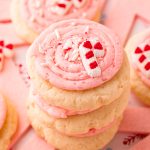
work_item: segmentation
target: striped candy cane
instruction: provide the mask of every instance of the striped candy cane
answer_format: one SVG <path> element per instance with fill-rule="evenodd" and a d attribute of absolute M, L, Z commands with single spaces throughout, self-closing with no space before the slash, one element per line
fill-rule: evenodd
<path fill-rule="evenodd" d="M 11 57 L 14 55 L 13 46 L 14 45 L 10 44 L 5 45 L 4 41 L 0 41 L 0 71 L 2 71 L 4 63 L 4 57 L 10 58 Z"/>
<path fill-rule="evenodd" d="M 82 42 L 84 43 L 80 45 L 79 50 L 81 59 L 84 67 L 88 75 L 92 77 L 97 77 L 101 75 L 101 69 L 99 65 L 98 64 L 96 56 L 97 57 L 104 57 L 104 50 L 100 42 L 90 41 L 86 40 L 88 41 Z"/>
<path fill-rule="evenodd" d="M 136 62 L 137 62 L 139 67 L 143 72 L 145 74 L 149 77 L 150 77 L 150 45 L 146 44 L 148 45 L 145 45 L 143 49 L 139 47 L 136 48 L 135 52 L 135 56 Z"/>
<path fill-rule="evenodd" d="M 80 8 L 85 4 L 86 0 L 53 0 L 51 10 L 52 12 L 58 15 L 64 15 L 69 11 L 72 6 L 74 6 L 76 8 Z"/>

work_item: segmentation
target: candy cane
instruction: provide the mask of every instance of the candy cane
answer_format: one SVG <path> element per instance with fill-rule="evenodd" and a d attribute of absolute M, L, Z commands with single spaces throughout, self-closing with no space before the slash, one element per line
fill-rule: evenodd
<path fill-rule="evenodd" d="M 4 58 L 3 51 L 4 50 L 0 49 L 0 71 L 2 71 L 4 63 Z"/>
<path fill-rule="evenodd" d="M 74 5 L 76 8 L 80 8 L 85 4 L 86 0 L 72 0 Z"/>
<path fill-rule="evenodd" d="M 56 14 L 59 15 L 63 15 L 67 13 L 71 7 L 72 5 L 72 1 L 70 0 L 59 0 L 61 1 L 57 2 L 56 3 L 52 8 L 51 6 L 51 11 Z"/>
<path fill-rule="evenodd" d="M 82 42 L 84 43 L 80 45 L 79 50 L 81 59 L 84 67 L 88 75 L 92 77 L 97 77 L 101 75 L 101 69 L 98 64 L 96 57 L 103 56 L 105 56 L 100 54 L 102 53 L 98 51 L 102 51 L 100 50 L 104 51 L 100 42 L 97 42 L 93 45 L 95 46 L 92 46 L 92 42 L 90 41 L 84 41 L 86 42 Z"/>
<path fill-rule="evenodd" d="M 135 50 L 135 57 L 136 61 L 139 65 L 140 69 L 149 77 L 150 77 L 150 45 L 146 44 L 148 45 L 145 45 L 143 49 L 139 47 L 138 46 Z"/>
<path fill-rule="evenodd" d="M 7 44 L 4 48 L 4 56 L 9 58 L 13 57 L 14 53 L 13 49 L 13 45 L 11 44 Z"/>

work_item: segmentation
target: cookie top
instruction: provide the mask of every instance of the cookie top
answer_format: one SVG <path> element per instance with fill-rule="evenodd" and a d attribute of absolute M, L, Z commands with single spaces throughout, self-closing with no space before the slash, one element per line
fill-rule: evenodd
<path fill-rule="evenodd" d="M 82 18 L 93 19 L 98 8 L 100 8 L 102 3 L 103 3 L 103 0 L 20 0 L 20 9 L 19 7 L 21 17 L 23 18 L 28 25 L 30 27 L 36 32 L 40 32 L 48 26 L 54 22 L 59 21 L 65 19 L 78 18 Z"/>
<path fill-rule="evenodd" d="M 120 46 L 119 41 L 116 35 L 110 30 L 104 26 L 95 22 L 87 20 L 72 19 L 70 20 L 62 21 L 52 25 L 42 33 L 32 45 L 29 49 L 27 57 L 30 59 L 30 57 L 34 57 L 35 61 L 35 66 L 38 73 L 44 79 L 49 81 L 54 86 L 62 89 L 71 90 L 84 90 L 96 87 L 112 79 L 121 67 L 123 59 L 123 51 Z"/>
<path fill-rule="evenodd" d="M 149 29 L 145 31 L 136 35 L 132 38 L 131 39 L 129 43 L 128 49 L 131 49 L 131 60 L 130 60 L 134 69 L 135 69 L 138 74 L 144 83 L 148 85 L 149 87 L 150 85 L 150 29 Z"/>
<path fill-rule="evenodd" d="M 7 110 L 6 107 L 5 101 L 2 95 L 0 93 L 0 129 L 1 129 L 5 121 L 6 115 Z"/>

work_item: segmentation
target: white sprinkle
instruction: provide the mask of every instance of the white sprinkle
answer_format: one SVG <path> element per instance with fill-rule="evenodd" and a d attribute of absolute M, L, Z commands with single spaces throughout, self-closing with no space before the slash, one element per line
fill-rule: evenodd
<path fill-rule="evenodd" d="M 54 31 L 57 38 L 58 40 L 60 38 L 60 34 L 58 30 L 56 28 L 55 31 Z"/>
<path fill-rule="evenodd" d="M 89 31 L 89 26 L 86 26 L 85 29 L 85 33 L 88 33 Z"/>
<path fill-rule="evenodd" d="M 69 56 L 69 53 L 66 53 L 65 56 L 65 60 L 67 60 Z"/>
<path fill-rule="evenodd" d="M 74 55 L 80 51 L 78 49 L 74 49 L 74 52 L 73 50 L 72 55 Z"/>
<path fill-rule="evenodd" d="M 73 57 L 69 60 L 74 61 L 78 58 L 78 53 L 77 52 L 74 56 L 73 54 Z"/>
<path fill-rule="evenodd" d="M 63 47 L 63 49 L 71 48 L 72 46 L 72 42 L 69 38 L 65 43 Z"/>

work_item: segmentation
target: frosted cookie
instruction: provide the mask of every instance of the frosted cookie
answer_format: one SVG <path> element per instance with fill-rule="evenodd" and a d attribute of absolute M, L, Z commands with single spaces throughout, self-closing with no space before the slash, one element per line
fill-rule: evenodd
<path fill-rule="evenodd" d="M 100 133 L 92 136 L 84 137 L 77 137 L 67 136 L 58 132 L 50 127 L 45 126 L 39 119 L 38 117 L 33 117 L 32 121 L 31 122 L 32 125 L 38 134 L 40 136 L 44 138 L 49 144 L 53 146 L 55 150 L 96 150 L 100 149 L 106 145 L 109 141 L 111 141 L 118 129 L 122 117 L 117 118 L 108 128 L 103 129 L 103 132 Z"/>
<path fill-rule="evenodd" d="M 56 110 L 50 110 L 49 106 L 48 108 L 43 108 L 38 105 L 36 101 L 36 97 L 30 94 L 29 98 L 28 107 L 28 115 L 32 123 L 32 119 L 38 117 L 39 121 L 43 123 L 45 127 L 50 127 L 55 130 L 66 135 L 70 136 L 85 137 L 92 136 L 93 134 L 100 133 L 106 128 L 112 124 L 118 117 L 122 115 L 128 103 L 128 99 L 130 90 L 129 85 L 127 86 L 125 90 L 127 92 L 122 93 L 120 97 L 110 104 L 105 106 L 103 106 L 97 110 L 94 111 L 83 115 L 76 115 L 65 118 L 64 119 L 56 118 L 55 113 L 59 114 L 60 113 Z M 52 113 L 50 112 L 55 111 Z"/>
<path fill-rule="evenodd" d="M 14 26 L 18 35 L 25 40 L 30 43 L 32 43 L 39 33 L 53 23 L 59 21 L 66 19 L 77 18 L 85 18 L 96 21 L 99 21 L 101 14 L 101 10 L 105 1 L 106 0 L 12 0 L 11 11 L 12 20 L 14 24 Z"/>
<path fill-rule="evenodd" d="M 17 114 L 14 108 L 10 102 L 5 98 L 1 95 L 0 96 L 0 113 L 1 111 L 0 116 L 0 150 L 7 150 L 9 148 L 9 144 L 10 144 L 12 138 L 16 131 L 18 122 L 17 121 Z"/>
<path fill-rule="evenodd" d="M 31 78 L 34 91 L 45 101 L 48 105 L 59 108 L 63 108 L 64 110 L 73 112 L 75 114 L 83 114 L 97 109 L 104 105 L 109 104 L 121 96 L 125 88 L 128 84 L 129 76 L 129 66 L 127 58 L 124 54 L 123 50 L 120 46 L 119 41 L 117 37 L 112 31 L 108 29 L 104 26 L 92 21 L 86 20 L 78 20 L 74 19 L 72 20 L 62 21 L 52 25 L 39 36 L 31 46 L 28 51 L 27 58 L 27 65 L 29 74 Z"/>
<path fill-rule="evenodd" d="M 148 29 L 144 31 L 135 35 L 131 38 L 127 44 L 126 49 L 126 50 L 128 53 L 129 58 L 131 65 L 131 83 L 133 92 L 136 94 L 139 99 L 140 100 L 145 104 L 150 106 L 150 29 Z"/>

